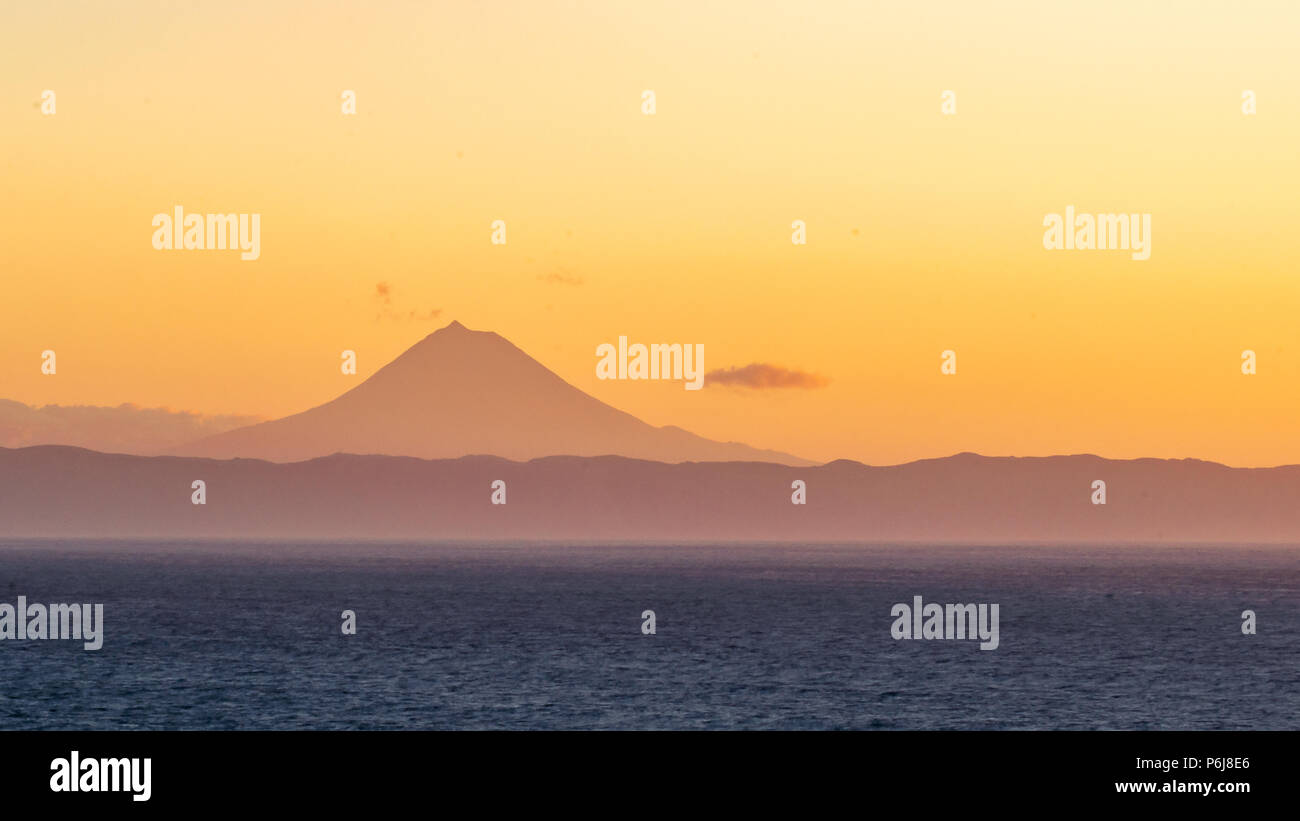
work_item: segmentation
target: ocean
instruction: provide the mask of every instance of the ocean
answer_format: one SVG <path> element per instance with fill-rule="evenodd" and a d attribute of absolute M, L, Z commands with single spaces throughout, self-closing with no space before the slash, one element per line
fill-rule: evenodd
<path fill-rule="evenodd" d="M 1182 730 L 1300 729 L 1300 549 L 1276 547 L 1036 547 L 1032 546 L 395 544 L 0 541 L 0 603 L 103 603 L 103 648 L 87 652 L 80 641 L 0 640 L 0 729 L 1149 729 Z M 998 648 L 982 651 L 978 639 L 895 640 L 893 606 L 929 602 L 998 604 Z M 1256 635 L 1242 634 L 1244 610 L 1256 612 Z M 356 635 L 342 634 L 344 610 L 355 612 Z M 646 610 L 654 611 L 655 633 L 643 634 Z"/>

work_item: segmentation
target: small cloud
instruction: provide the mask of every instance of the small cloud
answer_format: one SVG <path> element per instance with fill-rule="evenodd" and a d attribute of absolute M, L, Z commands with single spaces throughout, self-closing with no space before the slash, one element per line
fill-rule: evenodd
<path fill-rule="evenodd" d="M 538 275 L 536 279 L 547 283 L 574 286 L 581 286 L 584 282 L 582 277 L 573 275 L 562 269 L 546 275 Z"/>
<path fill-rule="evenodd" d="M 776 365 L 765 363 L 752 363 L 745 366 L 714 370 L 706 374 L 705 383 L 757 389 L 786 388 L 814 389 L 826 386 L 831 380 L 820 375 L 789 369 Z"/>
<path fill-rule="evenodd" d="M 442 309 L 433 308 L 425 312 L 409 309 L 403 311 L 392 307 L 394 292 L 392 286 L 387 282 L 378 282 L 375 289 L 374 298 L 383 302 L 374 318 L 375 322 L 388 321 L 404 321 L 419 322 L 435 320 L 443 313 Z"/>

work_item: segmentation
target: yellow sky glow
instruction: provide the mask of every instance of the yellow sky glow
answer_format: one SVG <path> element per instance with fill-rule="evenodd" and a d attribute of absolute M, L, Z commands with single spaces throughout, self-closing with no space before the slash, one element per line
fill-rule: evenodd
<path fill-rule="evenodd" d="M 421 2 L 3 3 L 0 15 L 0 397 L 36 404 L 135 404 L 206 412 L 281 416 L 330 400 L 451 319 L 502 334 L 580 389 L 648 421 L 815 458 L 891 463 L 970 450 L 1001 456 L 1091 452 L 1111 457 L 1197 457 L 1246 466 L 1300 463 L 1300 270 L 1295 221 L 1300 178 L 1300 8 L 1289 2 L 1159 3 L 795 3 L 763 2 Z M 595 348 L 622 335 L 641 342 L 704 343 L 706 369 L 768 362 L 829 377 L 822 389 L 758 390 L 596 380 Z M 150 218 L 178 204 L 193 212 L 261 213 L 261 259 L 242 263 L 236 252 L 155 252 Z M 1042 218 L 1065 210 L 1152 214 L 1152 258 L 1140 263 L 1124 252 L 1044 251 Z M 359 377 L 339 373 L 341 350 L 358 351 Z M 958 352 L 958 375 L 939 374 L 942 350 Z M 508 245 L 488 242 L 493 219 L 507 220 Z M 40 374 L 42 350 L 58 352 L 58 376 Z M 341 90 L 356 90 L 358 115 L 340 114 Z M 1241 375 L 1242 350 L 1257 351 L 1258 375 Z M 808 222 L 808 245 L 790 244 L 794 219 Z M 40 114 L 41 90 L 57 92 L 57 114 Z M 1241 114 L 1242 90 L 1257 93 L 1258 114 Z M 958 114 L 942 115 L 940 94 L 956 91 Z M 657 93 L 656 115 L 640 113 L 642 90 Z"/>

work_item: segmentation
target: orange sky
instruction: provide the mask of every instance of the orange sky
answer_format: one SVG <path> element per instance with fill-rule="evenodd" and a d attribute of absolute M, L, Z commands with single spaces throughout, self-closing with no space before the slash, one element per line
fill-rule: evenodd
<path fill-rule="evenodd" d="M 692 3 L 134 2 L 0 5 L 0 397 L 31 403 L 140 404 L 215 413 L 280 416 L 329 400 L 450 319 L 504 335 L 576 386 L 647 421 L 816 458 L 888 463 L 971 450 L 993 455 L 1092 452 L 1111 457 L 1200 457 L 1243 466 L 1300 462 L 1300 270 L 1294 219 L 1300 179 L 1300 10 L 1293 3 L 1200 3 L 1174 14 L 1169 3 Z M 642 342 L 704 343 L 707 369 L 763 362 L 820 374 L 831 381 L 819 389 L 684 391 L 679 383 L 597 381 L 595 347 L 623 335 Z M 179 204 L 188 210 L 262 214 L 261 259 L 242 263 L 236 252 L 155 252 L 150 218 Z M 1065 209 L 1151 213 L 1154 250 L 1145 263 L 1120 252 L 1044 251 L 1042 218 Z M 359 377 L 339 373 L 342 349 L 359 352 Z M 491 220 L 507 220 L 508 245 L 489 243 Z M 940 375 L 942 350 L 958 351 L 958 375 Z M 1258 375 L 1240 374 L 1242 349 L 1258 352 Z M 356 90 L 358 115 L 340 114 L 341 90 Z M 58 375 L 40 374 L 42 350 L 58 352 Z M 790 244 L 793 219 L 808 222 L 808 245 Z M 41 90 L 56 91 L 57 114 L 41 115 Z M 1242 90 L 1257 93 L 1258 114 L 1241 114 Z M 940 113 L 943 90 L 957 92 L 957 115 Z M 657 92 L 657 114 L 641 114 L 642 90 Z"/>

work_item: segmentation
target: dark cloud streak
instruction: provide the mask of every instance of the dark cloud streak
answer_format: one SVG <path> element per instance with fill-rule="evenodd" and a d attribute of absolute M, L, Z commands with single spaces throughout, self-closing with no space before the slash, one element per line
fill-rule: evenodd
<path fill-rule="evenodd" d="M 830 380 L 820 375 L 786 368 L 768 363 L 752 363 L 747 366 L 713 370 L 705 375 L 705 385 L 719 385 L 757 389 L 784 389 L 788 388 L 811 389 L 823 387 L 829 384 Z"/>

